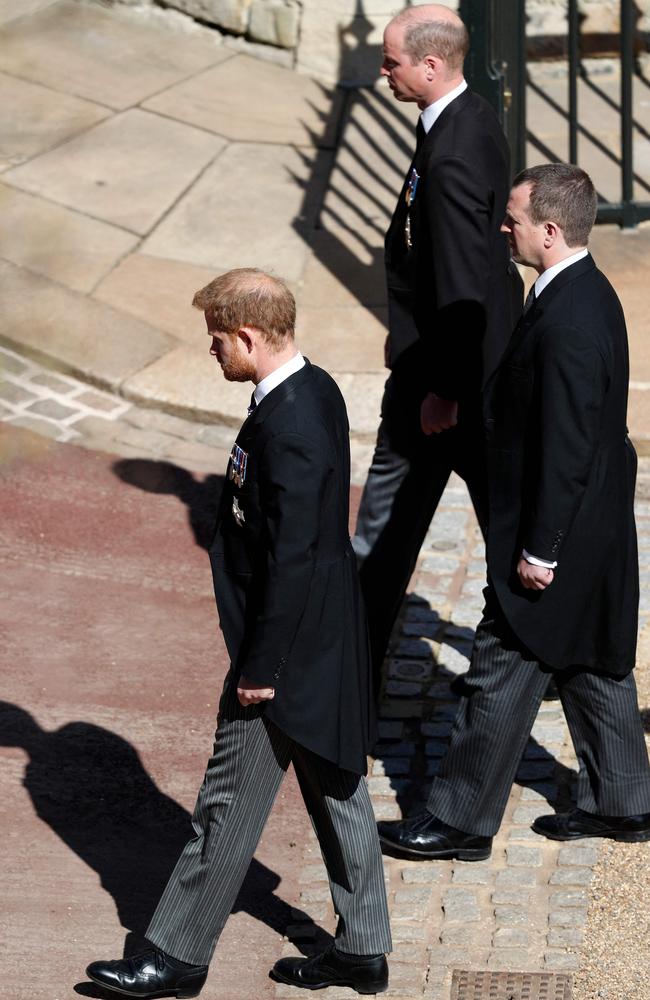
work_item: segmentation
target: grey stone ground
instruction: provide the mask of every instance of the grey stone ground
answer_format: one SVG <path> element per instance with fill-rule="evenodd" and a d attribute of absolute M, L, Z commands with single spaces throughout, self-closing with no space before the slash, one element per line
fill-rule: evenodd
<path fill-rule="evenodd" d="M 181 16 L 134 8 L 109 9 L 86 0 L 30 0 L 21 18 L 0 2 L 0 265 L 3 300 L 0 343 L 0 419 L 66 441 L 131 457 L 156 457 L 206 474 L 223 470 L 250 391 L 224 383 L 209 363 L 202 319 L 188 307 L 194 291 L 222 269 L 253 264 L 286 276 L 298 299 L 300 344 L 311 359 L 333 372 L 347 400 L 352 426 L 353 482 L 362 484 L 370 455 L 383 382 L 382 347 L 386 319 L 381 260 L 382 237 L 410 150 L 413 108 L 397 106 L 383 89 L 341 93 L 235 50 Z M 557 845 L 533 835 L 529 822 L 552 804 L 566 802 L 574 763 L 562 712 L 550 702 L 540 712 L 490 861 L 476 864 L 386 861 L 395 939 L 391 996 L 448 998 L 451 968 L 569 971 L 579 968 L 590 942 L 583 943 L 590 884 L 601 844 Z M 391 817 L 416 807 L 439 763 L 456 705 L 450 682 L 466 669 L 484 581 L 483 549 L 464 486 L 451 482 L 430 532 L 393 642 L 370 789 L 378 816 Z M 593 252 L 623 298 L 630 330 L 632 373 L 630 428 L 641 454 L 650 446 L 650 354 L 646 332 L 650 226 L 628 235 L 606 226 L 594 233 Z M 617 120 L 612 108 L 620 83 L 612 66 L 595 66 L 580 83 L 582 160 L 607 196 L 616 197 Z M 566 155 L 563 121 L 567 81 L 557 70 L 536 74 L 529 94 L 530 162 Z M 324 873 L 313 841 L 305 849 L 301 874 L 305 910 L 331 928 Z M 650 471 L 642 460 L 638 510 L 642 583 L 642 626 L 650 613 Z M 650 100 L 647 82 L 635 81 L 637 184 L 641 197 L 648 191 Z M 294 927 L 294 939 L 311 936 L 311 923 Z M 350 995 L 329 989 L 323 997 Z"/>

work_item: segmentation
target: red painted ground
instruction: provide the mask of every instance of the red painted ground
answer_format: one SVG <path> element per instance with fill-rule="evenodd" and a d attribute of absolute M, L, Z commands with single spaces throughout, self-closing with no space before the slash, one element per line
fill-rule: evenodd
<path fill-rule="evenodd" d="M 0 585 L 3 661 L 0 714 L 0 820 L 2 835 L 0 938 L 2 953 L 2 996 L 10 1000 L 66 1000 L 76 995 L 99 996 L 101 992 L 83 984 L 85 964 L 96 958 L 121 956 L 127 933 L 135 939 L 142 930 L 180 848 L 189 835 L 189 816 L 211 745 L 218 695 L 227 665 L 213 601 L 205 541 L 218 482 L 162 463 L 125 460 L 43 440 L 0 424 Z M 235 912 L 220 942 L 202 999 L 243 1000 L 274 995 L 267 971 L 280 954 L 282 933 L 297 899 L 297 880 L 308 821 L 292 774 L 281 792 Z"/>

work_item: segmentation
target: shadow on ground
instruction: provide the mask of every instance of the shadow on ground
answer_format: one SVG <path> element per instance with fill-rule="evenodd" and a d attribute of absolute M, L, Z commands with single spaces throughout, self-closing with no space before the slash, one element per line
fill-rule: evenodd
<path fill-rule="evenodd" d="M 135 747 L 121 737 L 99 726 L 81 721 L 71 722 L 54 731 L 44 731 L 27 711 L 10 703 L 0 701 L 0 745 L 22 748 L 29 757 L 23 781 L 36 813 L 71 850 L 99 875 L 102 887 L 113 897 L 121 925 L 127 930 L 123 955 L 128 956 L 142 949 L 147 924 L 183 846 L 193 835 L 190 813 L 158 788 L 144 768 Z M 274 872 L 254 858 L 232 912 L 243 911 L 281 935 L 301 916 L 274 893 L 282 879 Z M 97 987 L 82 985 L 76 990 L 87 996 L 105 996 Z M 315 928 L 320 942 L 329 937 L 319 928 Z"/>
<path fill-rule="evenodd" d="M 219 500 L 225 480 L 224 476 L 211 474 L 200 480 L 187 470 L 169 462 L 147 459 L 122 459 L 112 464 L 113 471 L 120 480 L 130 485 L 150 493 L 176 496 L 187 508 L 188 520 L 197 545 L 207 550 L 213 538 Z"/>
<path fill-rule="evenodd" d="M 403 735 L 399 741 L 382 740 L 375 748 L 374 759 L 381 760 L 403 818 L 418 813 L 424 808 L 432 781 L 438 771 L 448 743 L 459 702 L 465 690 L 465 672 L 469 665 L 474 629 L 457 625 L 439 615 L 426 600 L 413 593 L 407 600 L 407 616 L 412 616 L 398 625 L 402 638 L 393 637 L 388 661 L 397 668 L 384 684 L 382 702 L 422 700 L 422 715 L 405 719 Z M 556 759 L 552 753 L 530 736 L 515 778 L 515 784 L 534 790 L 553 807 L 564 807 L 570 804 L 576 773 Z M 424 694 L 414 695 L 403 672 L 406 666 L 416 682 L 424 681 Z M 445 666 L 444 645 L 457 654 L 454 659 L 459 665 L 452 670 Z M 439 662 L 435 661 L 429 640 L 444 643 Z M 408 776 L 401 774 L 400 757 L 411 757 Z M 404 742 L 413 745 L 407 754 L 403 747 Z M 560 705 L 559 700 L 541 704 Z M 403 682 L 404 694 L 400 696 L 400 687 Z M 394 681 L 398 672 L 402 680 Z"/>

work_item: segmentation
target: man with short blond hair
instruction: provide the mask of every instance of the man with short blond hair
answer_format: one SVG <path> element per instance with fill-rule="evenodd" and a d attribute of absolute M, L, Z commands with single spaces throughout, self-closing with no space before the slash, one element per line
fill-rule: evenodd
<path fill-rule="evenodd" d="M 632 670 L 635 664 L 639 586 L 633 505 L 637 455 L 627 435 L 628 348 L 624 316 L 616 294 L 587 251 L 587 240 L 596 216 L 597 196 L 588 174 L 572 164 L 548 164 L 527 169 L 515 178 L 503 225 L 516 261 L 534 268 L 538 274 L 521 319 L 499 367 L 486 388 L 486 428 L 489 489 L 486 608 L 479 626 L 450 743 L 433 783 L 425 812 L 398 822 L 379 823 L 382 842 L 411 857 L 487 859 L 549 677 L 555 679 L 578 761 L 577 808 L 540 817 L 532 824 L 535 832 L 558 841 L 600 836 L 630 842 L 650 840 L 650 770 Z"/>
<path fill-rule="evenodd" d="M 292 762 L 323 853 L 339 923 L 333 947 L 308 959 L 283 958 L 270 973 L 278 981 L 309 989 L 345 985 L 363 993 L 380 993 L 389 985 L 385 954 L 391 946 L 381 853 L 364 775 L 374 732 L 365 622 L 349 535 L 349 431 L 344 400 L 330 375 L 305 360 L 294 344 L 295 302 L 283 281 L 246 267 L 221 275 L 194 295 L 194 305 L 205 312 L 211 354 L 228 380 L 255 383 L 251 406 L 233 447 L 213 540 L 209 550 L 220 622 L 231 663 L 220 702 L 215 742 L 193 816 L 195 834 L 182 853 L 146 932 L 153 947 L 129 959 L 93 962 L 86 971 L 93 981 L 118 993 L 141 998 L 196 997 L 205 982 L 214 948 L 238 893 L 284 775 Z"/>
<path fill-rule="evenodd" d="M 481 527 L 485 528 L 487 500 L 481 413 L 481 387 L 501 356 L 523 301 L 521 281 L 516 273 L 509 276 L 507 243 L 500 231 L 509 185 L 509 150 L 493 109 L 466 86 L 462 64 L 468 48 L 468 32 L 459 17 L 445 6 L 428 4 L 407 8 L 390 21 L 385 30 L 382 73 L 397 101 L 416 103 L 420 110 L 415 151 L 386 236 L 385 256 L 389 328 L 385 360 L 391 372 L 385 387 L 376 446 L 360 505 L 354 543 L 367 607 L 376 687 L 390 634 L 428 528 L 452 470 L 466 481 Z"/>

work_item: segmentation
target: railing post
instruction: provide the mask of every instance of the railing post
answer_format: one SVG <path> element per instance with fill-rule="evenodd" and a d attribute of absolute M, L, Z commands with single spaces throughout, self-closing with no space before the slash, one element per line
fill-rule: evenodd
<path fill-rule="evenodd" d="M 633 0 L 621 0 L 620 25 L 621 69 L 621 135 L 623 228 L 633 228 L 638 222 L 636 207 L 634 203 L 633 133 L 632 79 L 634 68 L 634 48 L 635 6 Z"/>
<path fill-rule="evenodd" d="M 577 95 L 578 75 L 580 68 L 579 37 L 579 21 L 577 0 L 569 0 L 568 9 L 568 47 L 569 69 L 568 105 L 569 125 L 569 146 L 568 161 L 573 164 L 577 164 L 578 160 L 578 99 Z"/>
<path fill-rule="evenodd" d="M 526 67 L 525 0 L 460 0 L 459 12 L 469 31 L 471 42 L 470 51 L 465 64 L 465 74 L 471 87 L 489 101 L 496 110 L 510 144 L 513 168 L 516 173 L 525 166 L 526 116 Z"/>

